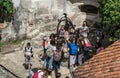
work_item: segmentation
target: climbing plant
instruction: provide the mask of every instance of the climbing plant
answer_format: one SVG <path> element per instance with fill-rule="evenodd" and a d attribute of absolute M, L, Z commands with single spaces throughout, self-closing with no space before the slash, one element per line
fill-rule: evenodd
<path fill-rule="evenodd" d="M 0 0 L 0 13 L 1 11 L 0 17 L 1 21 L 7 20 L 7 19 L 11 17 L 14 12 L 13 8 L 13 4 L 11 0 Z"/>
<path fill-rule="evenodd" d="M 108 39 L 113 42 L 119 39 L 120 39 L 120 0 L 98 0 L 98 1 L 100 5 L 99 10 L 101 14 L 102 19 L 101 22 L 103 24 L 106 26 L 113 25 L 112 27 L 116 29 L 112 30 L 114 29 L 110 28 L 112 29 L 107 31 L 110 33 L 111 33 L 111 30 L 113 35 L 110 35 L 112 36 Z"/>

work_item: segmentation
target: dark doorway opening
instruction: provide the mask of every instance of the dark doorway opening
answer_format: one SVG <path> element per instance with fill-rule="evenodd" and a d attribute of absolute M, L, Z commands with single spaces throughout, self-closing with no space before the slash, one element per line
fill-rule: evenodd
<path fill-rule="evenodd" d="M 79 6 L 79 7 L 82 13 L 83 12 L 96 14 L 98 13 L 98 8 L 94 6 L 90 5 L 81 5 L 83 6 Z"/>

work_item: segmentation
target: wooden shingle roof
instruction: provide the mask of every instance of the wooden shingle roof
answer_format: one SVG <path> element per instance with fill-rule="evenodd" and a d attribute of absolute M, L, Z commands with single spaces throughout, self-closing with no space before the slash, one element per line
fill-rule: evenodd
<path fill-rule="evenodd" d="M 119 40 L 115 42 L 107 48 L 103 50 L 97 54 L 92 58 L 86 62 L 82 65 L 77 68 L 73 73 L 74 73 L 75 78 L 120 78 L 120 40 Z"/>

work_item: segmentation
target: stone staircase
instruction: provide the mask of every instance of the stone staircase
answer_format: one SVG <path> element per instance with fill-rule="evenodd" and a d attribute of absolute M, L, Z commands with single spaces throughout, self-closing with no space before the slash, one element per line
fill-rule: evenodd
<path fill-rule="evenodd" d="M 46 31 L 47 29 L 47 34 L 50 32 L 55 32 L 57 27 L 57 23 L 59 22 L 55 21 L 52 21 L 54 22 L 40 24 L 39 26 L 32 28 L 31 27 L 29 31 L 28 29 L 27 37 L 28 39 L 32 39 L 35 38 L 33 39 L 37 38 L 39 34 L 40 37 L 42 35 L 46 35 Z M 36 36 L 37 36 L 37 37 L 36 37 Z"/>

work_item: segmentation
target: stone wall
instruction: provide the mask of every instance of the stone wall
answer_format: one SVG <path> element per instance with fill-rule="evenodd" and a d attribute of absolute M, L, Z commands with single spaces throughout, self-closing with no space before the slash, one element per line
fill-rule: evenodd
<path fill-rule="evenodd" d="M 98 1 L 97 3 L 98 0 L 68 0 L 74 4 L 88 4 L 98 7 L 99 5 Z"/>
<path fill-rule="evenodd" d="M 85 12 L 81 12 L 81 9 L 79 8 L 79 12 L 74 11 L 74 12 L 69 15 L 69 16 L 72 20 L 74 24 L 78 27 L 80 27 L 82 24 L 84 20 L 88 21 L 88 24 L 91 25 L 92 25 L 96 22 L 100 22 L 101 18 L 100 20 L 99 12 L 98 14 L 88 14 Z M 71 4 L 77 7 L 78 7 L 85 5 L 91 5 L 95 7 L 99 7 L 99 5 L 97 1 L 98 0 L 68 0 L 73 3 Z M 75 12 L 77 13 L 74 13 Z"/>
<path fill-rule="evenodd" d="M 80 12 L 79 6 L 81 5 L 88 4 L 93 5 L 97 7 L 98 6 L 98 2 L 97 4 L 96 0 L 74 0 L 72 4 L 69 0 L 19 0 L 18 3 L 14 0 L 12 0 L 14 4 L 15 10 L 15 12 L 13 24 L 10 23 L 10 26 L 9 26 L 2 31 L 2 40 L 5 41 L 10 38 L 12 38 L 11 39 L 16 37 L 22 39 L 20 38 L 29 37 L 29 38 L 34 36 L 33 35 L 35 35 L 42 32 L 43 31 L 39 30 L 41 26 L 45 26 L 46 26 L 45 29 L 48 25 L 47 26 L 45 24 L 49 24 L 51 22 L 55 21 L 64 15 L 63 14 L 63 13 L 67 13 L 68 14 L 68 18 L 69 16 L 73 22 L 73 24 L 75 24 L 79 27 L 82 23 L 82 21 L 87 19 L 89 18 L 90 20 L 99 18 L 99 16 L 97 15 L 89 15 L 89 16 L 85 13 Z M 58 24 L 54 25 L 57 26 L 57 25 Z M 29 35 L 32 34 L 32 35 L 33 36 Z"/>
<path fill-rule="evenodd" d="M 2 36 L 2 41 L 12 41 L 16 40 L 16 34 L 14 30 L 15 30 L 12 24 L 12 22 L 8 23 L 10 22 L 5 22 L 6 26 L 7 24 L 6 28 L 2 29 L 2 33 L 1 38 Z"/>

